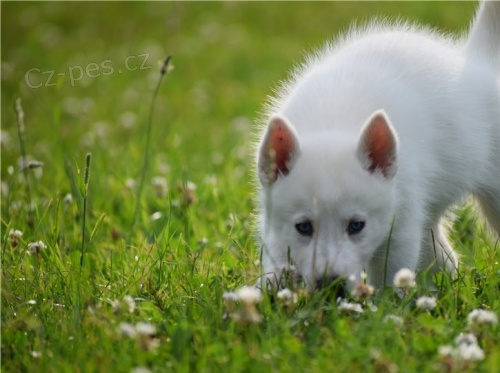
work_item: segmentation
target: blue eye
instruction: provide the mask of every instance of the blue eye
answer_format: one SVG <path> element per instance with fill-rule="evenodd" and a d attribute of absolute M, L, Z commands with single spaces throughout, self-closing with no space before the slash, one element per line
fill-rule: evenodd
<path fill-rule="evenodd" d="M 351 220 L 347 228 L 347 231 L 349 235 L 355 235 L 359 233 L 363 230 L 365 226 L 365 222 L 364 221 L 356 220 Z"/>
<path fill-rule="evenodd" d="M 311 222 L 309 221 L 305 221 L 295 225 L 295 227 L 298 233 L 303 236 L 312 236 L 313 234 L 313 226 Z"/>

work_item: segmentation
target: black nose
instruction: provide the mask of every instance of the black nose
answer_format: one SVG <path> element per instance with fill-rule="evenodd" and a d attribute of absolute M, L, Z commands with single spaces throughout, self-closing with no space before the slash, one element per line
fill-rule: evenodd
<path fill-rule="evenodd" d="M 346 294 L 345 289 L 345 282 L 341 276 L 323 276 L 316 280 L 316 290 L 324 290 L 335 295 L 335 298 L 345 298 Z"/>

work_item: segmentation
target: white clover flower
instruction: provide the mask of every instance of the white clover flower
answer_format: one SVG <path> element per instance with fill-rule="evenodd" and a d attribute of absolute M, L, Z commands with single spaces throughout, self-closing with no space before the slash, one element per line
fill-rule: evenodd
<path fill-rule="evenodd" d="M 427 311 L 431 310 L 435 308 L 437 304 L 437 301 L 435 297 L 429 296 L 422 296 L 417 299 L 416 304 L 417 307 L 426 311 Z"/>
<path fill-rule="evenodd" d="M 149 323 L 145 322 L 138 322 L 135 326 L 135 330 L 137 334 L 147 336 L 154 336 L 156 333 L 156 327 L 153 325 Z"/>
<path fill-rule="evenodd" d="M 136 336 L 136 331 L 135 327 L 131 324 L 123 322 L 119 324 L 119 333 L 123 335 L 128 337 L 133 338 Z"/>
<path fill-rule="evenodd" d="M 368 284 L 362 283 L 356 285 L 352 292 L 353 297 L 358 300 L 362 301 L 368 298 L 373 295 L 374 289 L 374 287 Z"/>
<path fill-rule="evenodd" d="M 457 359 L 464 361 L 478 361 L 483 360 L 485 356 L 484 352 L 479 345 L 475 344 L 460 344 L 456 351 L 456 355 Z"/>
<path fill-rule="evenodd" d="M 13 247 L 17 247 L 23 235 L 23 232 L 19 230 L 14 229 L 10 229 L 8 239 Z"/>
<path fill-rule="evenodd" d="M 152 185 L 155 189 L 157 197 L 160 198 L 164 197 L 166 195 L 168 188 L 167 181 L 165 177 L 159 176 L 155 176 L 157 177 L 153 177 L 151 181 Z"/>
<path fill-rule="evenodd" d="M 128 306 L 129 313 L 134 313 L 136 308 L 136 305 L 134 299 L 129 295 L 125 295 L 123 299 L 124 303 Z"/>
<path fill-rule="evenodd" d="M 125 184 L 126 188 L 131 190 L 135 188 L 136 184 L 136 182 L 135 180 L 131 178 L 127 178 L 125 182 Z"/>
<path fill-rule="evenodd" d="M 183 204 L 188 206 L 196 202 L 197 200 L 196 191 L 197 187 L 195 183 L 190 181 L 187 181 L 186 183 L 180 186 L 180 188 L 179 188 L 183 195 L 183 201 L 182 199 Z"/>
<path fill-rule="evenodd" d="M 239 300 L 239 296 L 234 292 L 224 292 L 223 294 L 223 298 L 226 303 L 228 303 L 228 304 L 237 302 Z"/>
<path fill-rule="evenodd" d="M 150 221 L 155 221 L 160 219 L 164 216 L 163 215 L 161 212 L 157 211 L 158 212 L 155 212 L 149 217 Z"/>
<path fill-rule="evenodd" d="M 259 303 L 262 299 L 262 294 L 260 290 L 252 286 L 243 286 L 242 288 L 238 289 L 236 293 L 238 297 L 243 303 L 248 304 L 255 304 Z"/>
<path fill-rule="evenodd" d="M 112 300 L 111 299 L 110 303 L 115 313 L 119 312 L 120 308 L 121 308 L 121 304 L 120 300 L 116 299 Z"/>
<path fill-rule="evenodd" d="M 343 300 L 339 302 L 338 307 L 339 312 L 343 313 L 360 314 L 364 312 L 362 307 L 361 305 L 356 303 L 351 303 Z"/>
<path fill-rule="evenodd" d="M 36 350 L 32 351 L 29 353 L 33 356 L 32 357 L 36 359 L 41 357 L 42 355 L 43 354 L 39 351 L 34 351 Z"/>
<path fill-rule="evenodd" d="M 109 301 L 115 313 L 119 313 L 123 308 L 127 309 L 129 313 L 134 313 L 136 308 L 136 305 L 134 300 L 132 296 L 128 295 L 127 295 L 121 300 L 115 299 Z"/>
<path fill-rule="evenodd" d="M 156 336 L 156 327 L 150 323 L 144 322 L 138 322 L 135 326 L 128 323 L 123 322 L 119 324 L 118 332 L 122 335 L 131 338 L 136 339 L 137 343 L 138 343 L 140 348 L 146 351 L 149 351 L 159 346 L 159 340 Z"/>
<path fill-rule="evenodd" d="M 23 232 L 19 230 L 14 229 L 10 229 L 9 234 L 9 239 L 15 238 L 19 239 L 23 236 Z"/>
<path fill-rule="evenodd" d="M 40 252 L 44 250 L 48 247 L 44 244 L 44 242 L 40 240 L 40 241 L 33 242 L 29 243 L 27 247 L 28 248 L 27 252 L 29 256 L 30 255 L 31 256 L 42 253 Z"/>
<path fill-rule="evenodd" d="M 245 324 L 248 323 L 258 323 L 262 321 L 262 317 L 258 312 L 256 305 L 258 303 L 262 300 L 262 294 L 260 290 L 251 286 L 245 286 L 234 292 L 227 292 L 222 295 L 228 308 L 224 317 L 230 317 L 237 322 Z M 240 301 L 241 303 L 239 309 L 235 312 L 231 312 L 236 301 Z"/>
<path fill-rule="evenodd" d="M 73 203 L 73 195 L 71 193 L 67 193 L 64 197 L 63 199 L 65 204 L 69 205 Z"/>
<path fill-rule="evenodd" d="M 290 289 L 286 288 L 281 290 L 277 292 L 277 298 L 282 301 L 284 305 L 288 306 L 292 306 L 293 304 L 297 303 L 298 299 L 298 297 L 297 293 L 293 292 Z"/>
<path fill-rule="evenodd" d="M 471 333 L 460 333 L 455 339 L 454 341 L 457 346 L 464 344 L 468 345 L 477 344 L 477 339 L 475 335 Z"/>
<path fill-rule="evenodd" d="M 407 268 L 401 268 L 395 275 L 393 281 L 395 287 L 405 290 L 408 290 L 415 287 L 416 286 L 415 279 L 415 273 L 411 270 Z"/>
<path fill-rule="evenodd" d="M 36 303 L 36 300 L 29 300 L 28 299 L 27 304 L 32 305 L 36 305 L 37 301 Z"/>
<path fill-rule="evenodd" d="M 396 315 L 390 314 L 386 315 L 383 320 L 386 323 L 391 322 L 395 325 L 398 326 L 402 326 L 404 322 L 404 319 L 401 317 Z"/>
<path fill-rule="evenodd" d="M 159 339 L 156 336 L 156 327 L 150 323 L 144 322 L 138 322 L 135 326 L 136 337 L 139 344 L 140 348 L 146 351 L 152 350 L 158 347 L 160 343 Z"/>
<path fill-rule="evenodd" d="M 454 357 L 455 353 L 455 349 L 453 346 L 449 345 L 443 345 L 438 347 L 438 354 L 443 357 Z"/>
<path fill-rule="evenodd" d="M 462 333 L 454 339 L 456 347 L 448 345 L 443 345 L 438 348 L 438 354 L 443 357 L 450 357 L 454 360 L 458 362 L 471 362 L 483 360 L 485 356 L 484 352 L 478 344 L 477 339 L 475 335 L 471 333 Z"/>
<path fill-rule="evenodd" d="M 498 322 L 498 317 L 495 312 L 482 309 L 475 309 L 469 313 L 468 318 L 468 324 L 471 328 L 471 326 L 492 325 L 496 325 Z"/>

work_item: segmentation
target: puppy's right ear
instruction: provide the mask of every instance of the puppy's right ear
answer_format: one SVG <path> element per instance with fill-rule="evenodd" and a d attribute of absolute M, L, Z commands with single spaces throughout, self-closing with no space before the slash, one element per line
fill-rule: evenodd
<path fill-rule="evenodd" d="M 296 134 L 292 126 L 288 123 L 286 119 L 280 116 L 274 116 L 271 119 L 260 145 L 258 160 L 258 170 L 260 181 L 263 186 L 270 186 L 281 176 L 286 176 L 291 170 L 295 161 L 299 154 L 299 146 Z"/>

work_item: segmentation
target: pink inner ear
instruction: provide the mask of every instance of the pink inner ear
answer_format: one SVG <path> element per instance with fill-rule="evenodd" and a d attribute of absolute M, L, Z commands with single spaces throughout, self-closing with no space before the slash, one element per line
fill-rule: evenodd
<path fill-rule="evenodd" d="M 272 126 L 270 130 L 269 147 L 274 156 L 274 160 L 272 156 L 270 161 L 275 163 L 275 177 L 276 179 L 279 173 L 286 175 L 290 172 L 289 167 L 289 162 L 293 156 L 294 148 L 294 140 L 293 135 L 285 123 L 281 119 L 275 118 L 272 123 Z"/>
<path fill-rule="evenodd" d="M 395 171 L 396 155 L 397 141 L 395 136 L 387 121 L 386 117 L 381 113 L 376 113 L 371 119 L 363 135 L 364 149 L 369 160 L 370 164 L 368 168 L 369 172 L 381 171 L 385 177 L 390 177 L 394 176 Z"/>
<path fill-rule="evenodd" d="M 285 119 L 277 116 L 272 118 L 270 122 L 260 150 L 259 161 L 259 166 L 261 181 L 264 184 L 270 184 L 277 180 L 280 175 L 287 175 L 291 170 L 293 159 L 298 155 L 298 143 L 294 132 L 291 126 L 287 123 Z"/>

